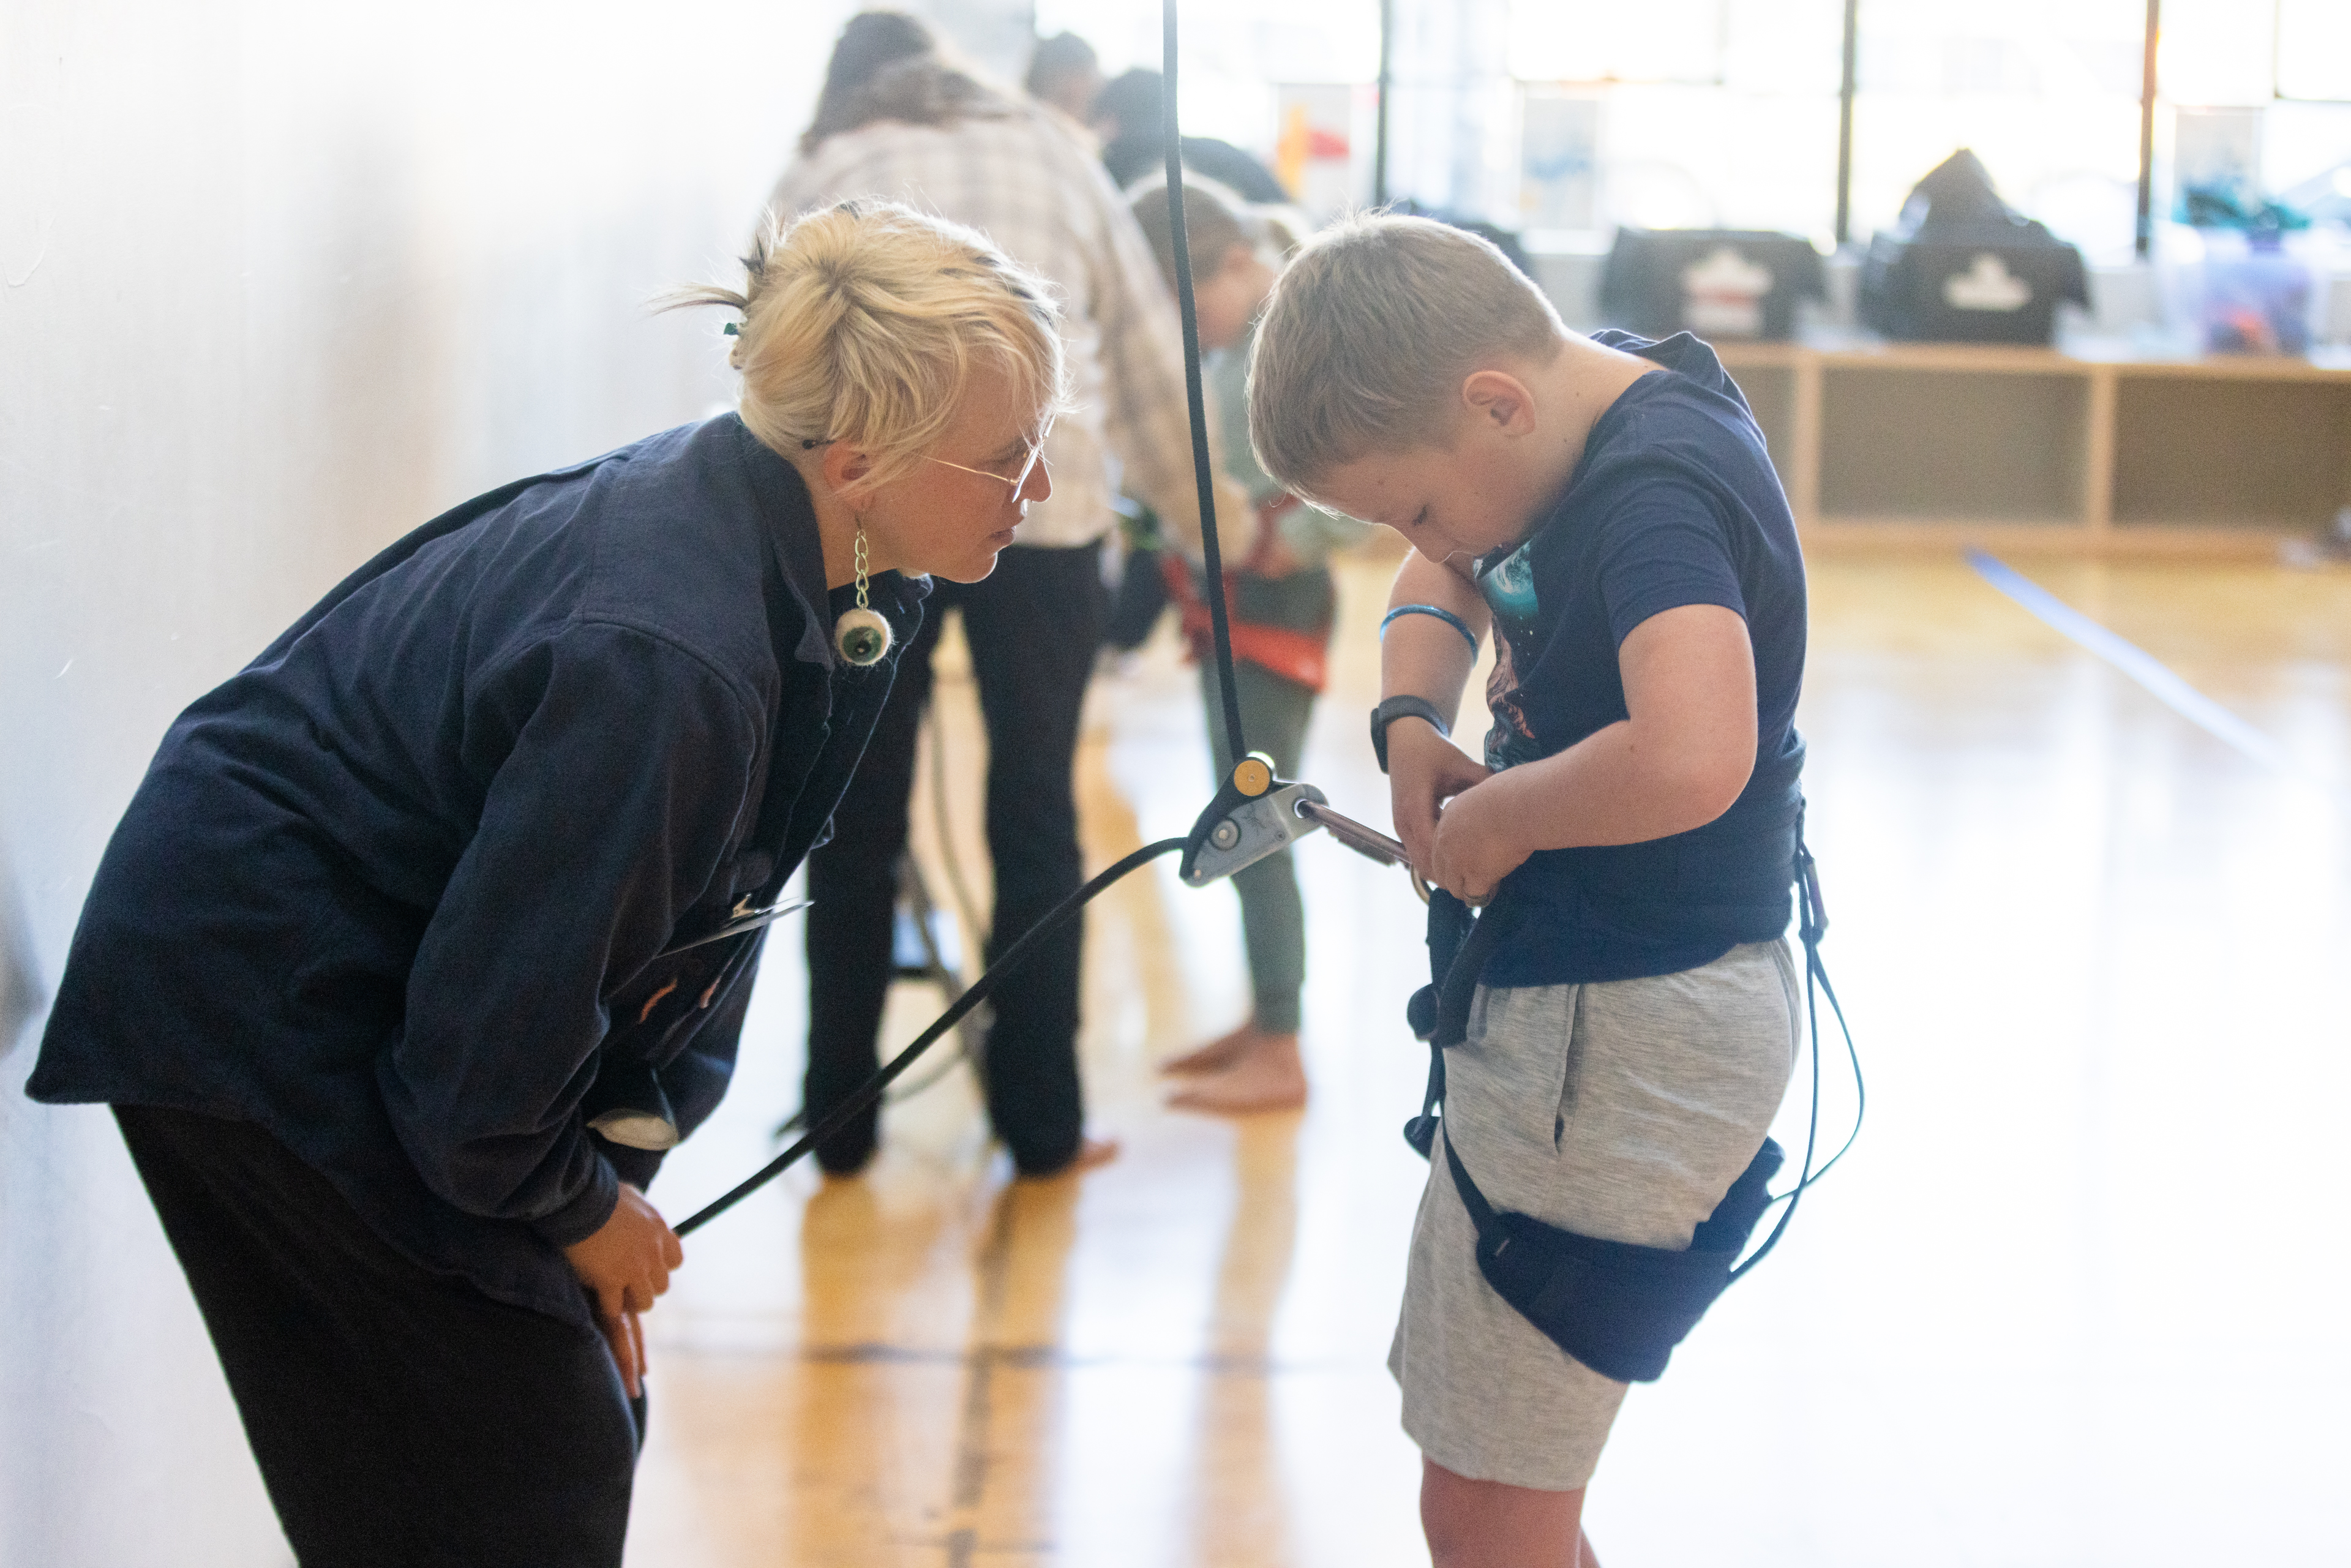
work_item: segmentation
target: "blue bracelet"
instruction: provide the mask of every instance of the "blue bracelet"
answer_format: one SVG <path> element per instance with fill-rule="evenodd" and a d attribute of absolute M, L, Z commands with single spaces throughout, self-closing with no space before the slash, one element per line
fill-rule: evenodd
<path fill-rule="evenodd" d="M 1383 643 L 1388 625 L 1402 616 L 1416 614 L 1428 615 L 1442 620 L 1459 632 L 1468 642 L 1474 660 L 1479 652 L 1479 644 L 1478 636 L 1459 616 L 1441 607 L 1431 604 L 1416 603 L 1398 606 L 1389 611 L 1381 622 L 1380 636 Z"/>

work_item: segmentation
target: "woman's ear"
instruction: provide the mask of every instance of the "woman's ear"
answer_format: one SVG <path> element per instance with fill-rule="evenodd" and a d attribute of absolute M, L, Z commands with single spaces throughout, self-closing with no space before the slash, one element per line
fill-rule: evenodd
<path fill-rule="evenodd" d="M 852 494 L 861 489 L 875 467 L 872 453 L 846 443 L 837 441 L 824 448 L 821 471 L 829 487 L 839 493 Z"/>

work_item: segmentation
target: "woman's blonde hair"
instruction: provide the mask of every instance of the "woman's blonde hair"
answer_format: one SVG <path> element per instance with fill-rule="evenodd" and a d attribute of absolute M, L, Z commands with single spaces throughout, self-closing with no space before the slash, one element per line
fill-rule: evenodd
<path fill-rule="evenodd" d="M 1043 280 L 1015 264 L 977 232 L 897 204 L 851 200 L 789 220 L 770 216 L 744 262 L 748 280 L 741 293 L 709 285 L 679 290 L 658 302 L 662 309 L 714 303 L 739 309 L 743 318 L 730 361 L 743 375 L 740 416 L 758 440 L 790 459 L 834 441 L 871 452 L 875 465 L 862 485 L 883 484 L 909 470 L 953 422 L 976 367 L 991 362 L 1009 373 L 1017 392 L 1048 419 L 1066 409 L 1069 396 L 1058 309 Z"/>

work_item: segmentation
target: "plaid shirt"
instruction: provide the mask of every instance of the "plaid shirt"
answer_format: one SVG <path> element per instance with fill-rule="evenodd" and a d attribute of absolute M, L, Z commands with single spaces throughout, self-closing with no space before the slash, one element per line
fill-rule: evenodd
<path fill-rule="evenodd" d="M 1153 508 L 1181 539 L 1199 534 L 1177 312 L 1140 230 L 1099 162 L 1045 110 L 1025 107 L 1002 119 L 967 119 L 942 128 L 883 121 L 833 136 L 787 169 L 770 197 L 773 210 L 788 215 L 861 195 L 896 200 L 981 230 L 1014 259 L 1055 284 L 1064 313 L 1063 335 L 1077 406 L 1056 423 L 1046 445 L 1054 493 L 1032 508 L 1017 538 L 1023 545 L 1074 548 L 1103 537 L 1113 522 L 1112 498 L 1121 488 Z M 1247 498 L 1229 487 L 1219 493 L 1220 514 L 1245 517 Z M 1210 426 L 1217 475 L 1226 473 L 1212 403 Z"/>

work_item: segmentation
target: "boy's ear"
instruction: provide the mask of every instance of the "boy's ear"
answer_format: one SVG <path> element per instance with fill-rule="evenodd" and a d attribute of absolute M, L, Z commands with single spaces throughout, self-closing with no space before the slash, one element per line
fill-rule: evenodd
<path fill-rule="evenodd" d="M 1505 435 L 1523 436 L 1535 429 L 1535 406 L 1532 393 L 1523 382 L 1505 371 L 1488 369 L 1472 371 L 1462 383 L 1460 398 L 1475 424 Z"/>

